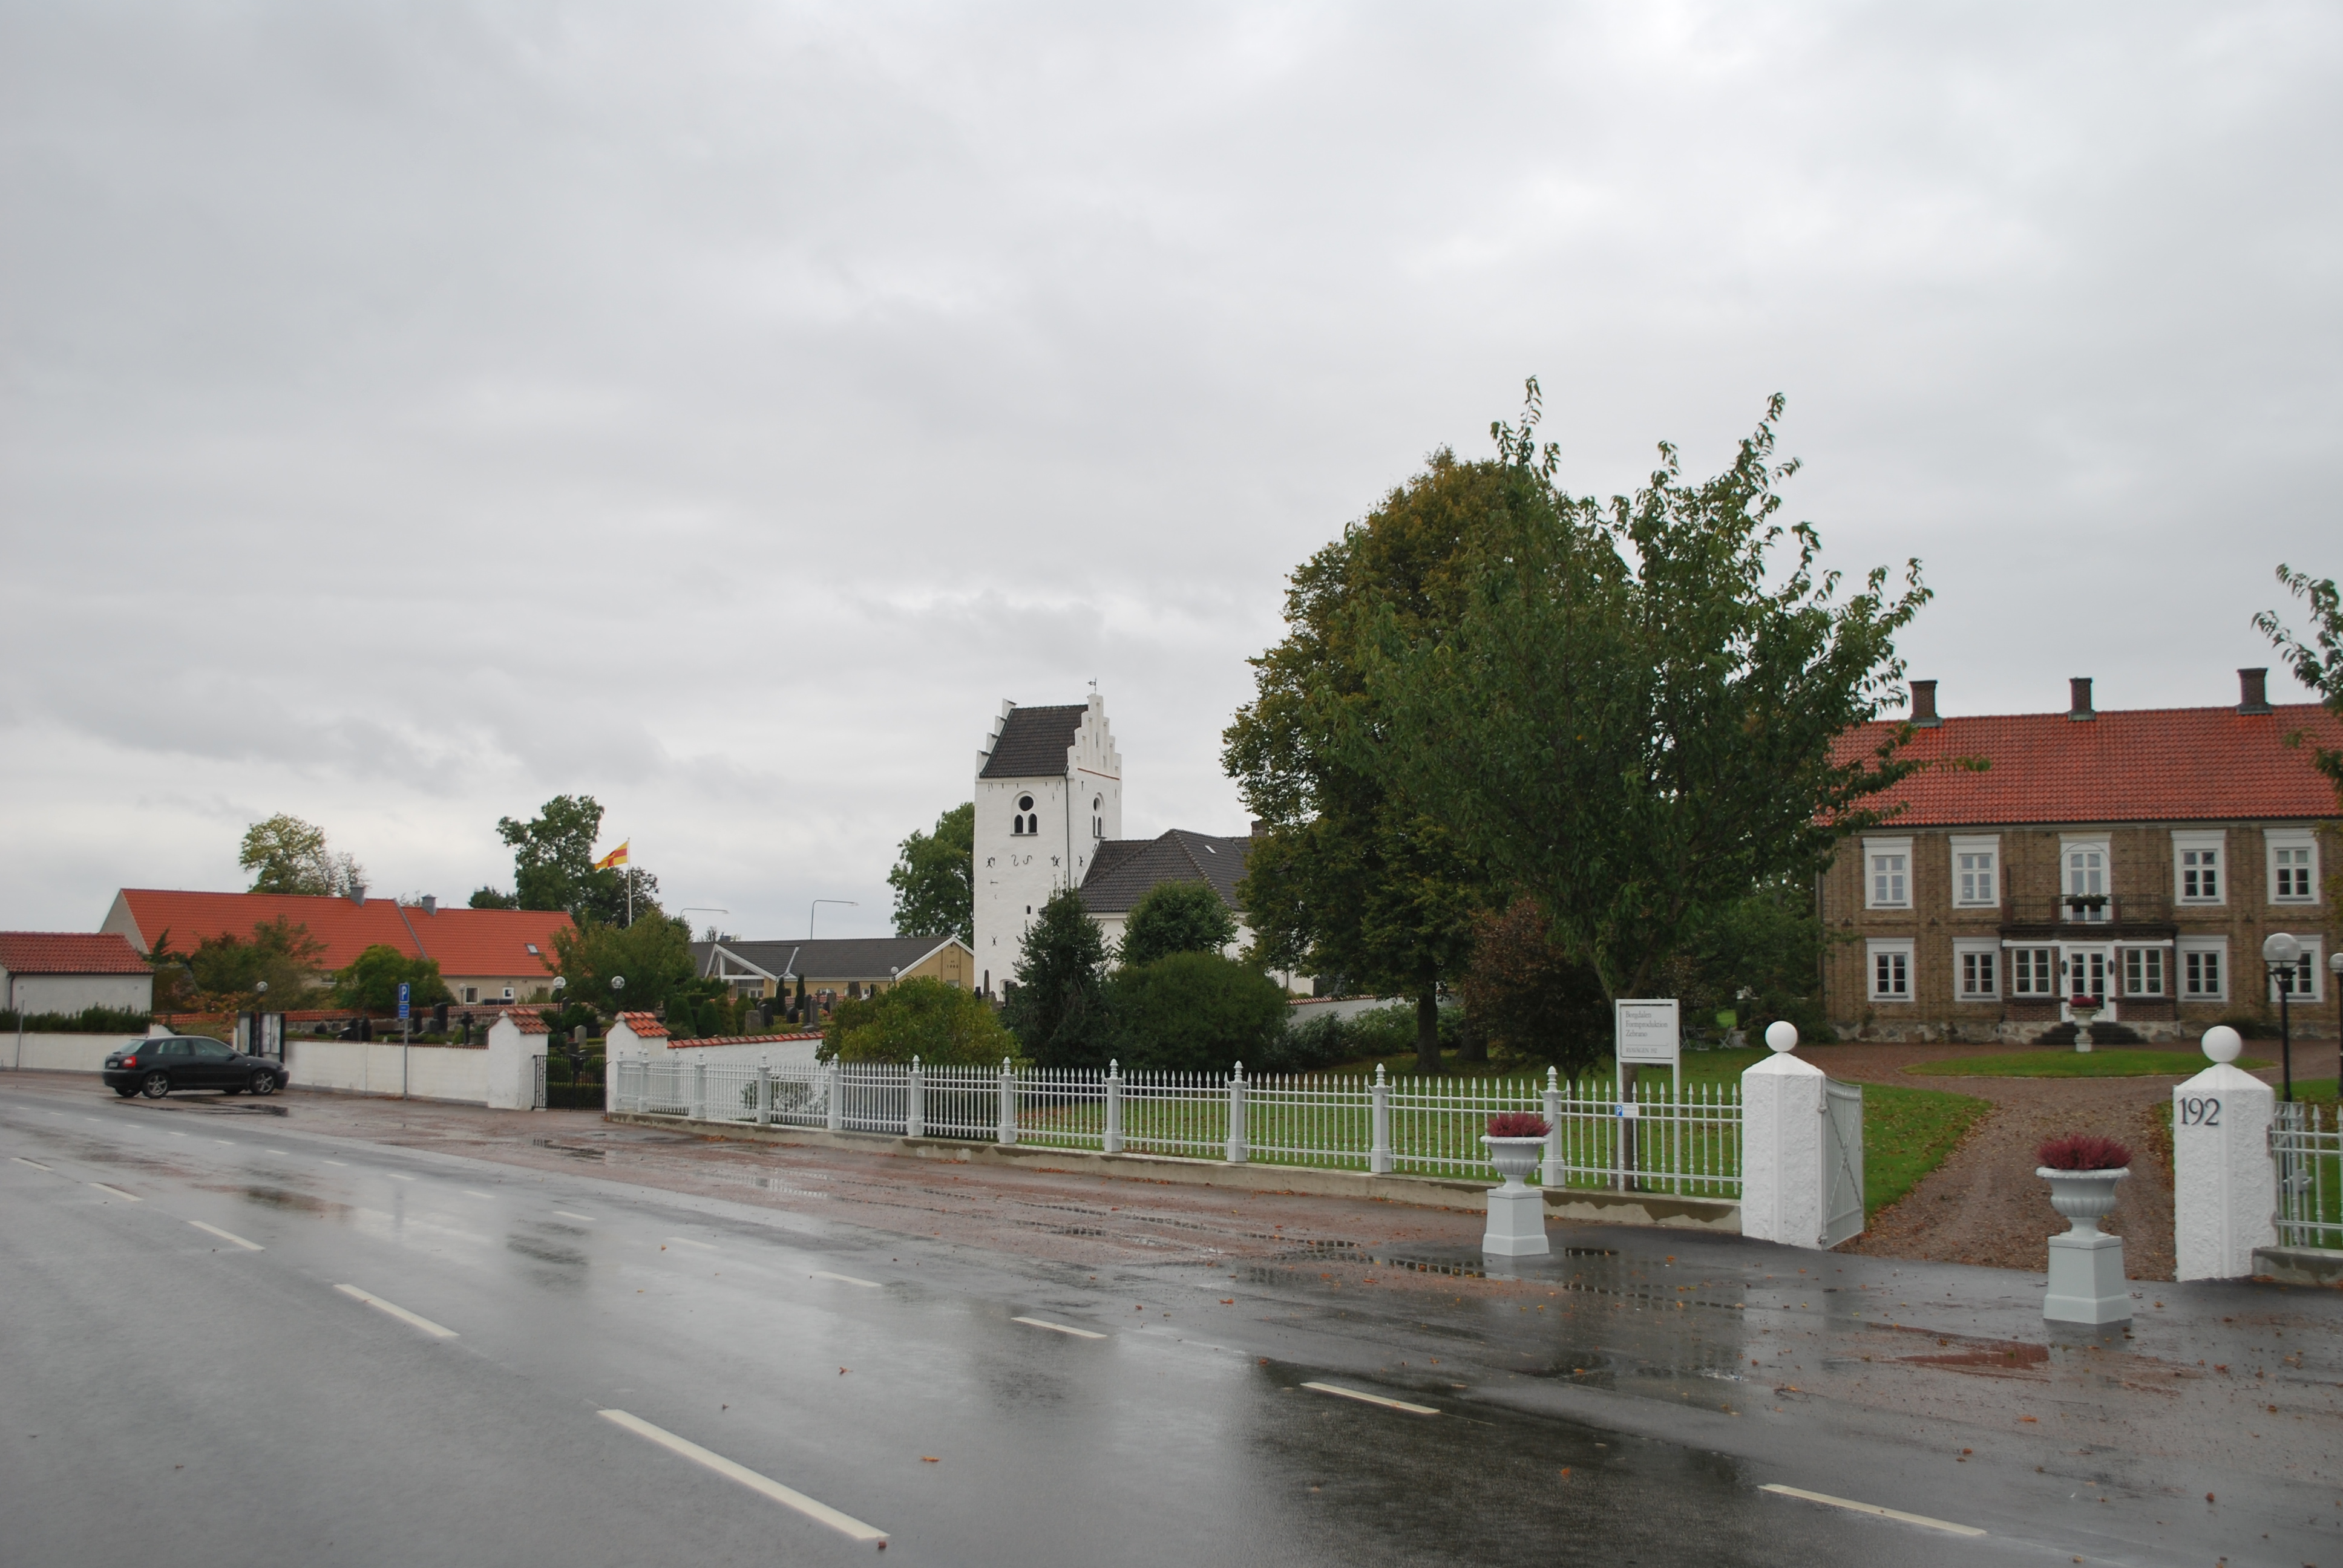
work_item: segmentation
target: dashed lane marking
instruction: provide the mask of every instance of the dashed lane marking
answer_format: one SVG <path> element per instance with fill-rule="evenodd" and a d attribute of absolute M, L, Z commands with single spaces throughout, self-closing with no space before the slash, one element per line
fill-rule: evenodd
<path fill-rule="evenodd" d="M 721 1251 L 711 1244 L 686 1238 L 671 1236 L 663 1240 L 669 1244 L 680 1245 L 712 1251 Z"/>
<path fill-rule="evenodd" d="M 825 1271 L 814 1271 L 809 1277 L 832 1281 L 866 1288 L 882 1288 L 880 1282 Z"/>
<path fill-rule="evenodd" d="M 39 1162 L 24 1157 L 14 1157 L 17 1162 L 22 1163 L 41 1171 L 53 1172 L 54 1169 Z"/>
<path fill-rule="evenodd" d="M 189 1220 L 187 1223 L 196 1228 L 246 1250 L 256 1251 L 266 1250 L 262 1245 L 249 1241 L 226 1231 L 200 1221 Z"/>
<path fill-rule="evenodd" d="M 1331 1383 L 1311 1382 L 1302 1384 L 1304 1388 L 1332 1395 L 1416 1414 L 1431 1416 L 1443 1413 L 1437 1409 Z"/>
<path fill-rule="evenodd" d="M 593 1217 L 565 1211 L 552 1211 L 558 1216 L 588 1222 L 595 1222 Z"/>
<path fill-rule="evenodd" d="M 395 1172 L 386 1172 L 391 1179 L 410 1182 L 416 1180 L 414 1176 Z"/>
<path fill-rule="evenodd" d="M 465 1194 L 476 1198 L 493 1201 L 492 1195 L 473 1190 L 466 1189 L 459 1191 Z"/>
<path fill-rule="evenodd" d="M 1025 1316 L 1012 1318 L 1012 1322 L 1051 1331 L 1062 1334 L 1093 1340 L 1106 1339 L 1106 1334 L 1041 1319 Z"/>
<path fill-rule="evenodd" d="M 888 1533 L 624 1411 L 605 1409 L 598 1413 L 615 1424 L 711 1470 L 860 1543 L 884 1544 Z"/>
<path fill-rule="evenodd" d="M 1845 1499 L 1778 1483 L 1766 1483 L 1758 1490 L 1837 1508 L 1909 1523 L 1966 1537 L 1980 1537 L 1987 1533 L 1985 1530 L 1865 1503 Z"/>
<path fill-rule="evenodd" d="M 98 1190 L 131 1201 L 144 1201 L 136 1195 L 101 1182 L 90 1182 L 89 1185 Z"/>
<path fill-rule="evenodd" d="M 458 1338 L 457 1332 L 352 1284 L 341 1283 L 334 1287 L 339 1292 L 438 1338 Z"/>
<path fill-rule="evenodd" d="M 330 1165 L 343 1168 L 347 1168 L 347 1162 L 326 1159 L 322 1161 Z"/>

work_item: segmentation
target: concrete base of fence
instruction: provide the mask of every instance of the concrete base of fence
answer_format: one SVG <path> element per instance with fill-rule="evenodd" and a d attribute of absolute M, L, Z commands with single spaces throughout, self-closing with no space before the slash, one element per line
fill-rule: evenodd
<path fill-rule="evenodd" d="M 2124 1269 L 2121 1238 L 2107 1232 L 2066 1232 L 2048 1237 L 2048 1288 L 2042 1312 L 2046 1321 L 2100 1325 L 2128 1322 L 2134 1314 Z"/>
<path fill-rule="evenodd" d="M 2300 1247 L 2257 1248 L 2253 1254 L 2254 1273 L 2257 1278 L 2267 1278 L 2281 1283 L 2335 1288 L 2343 1287 L 2343 1251 Z"/>
<path fill-rule="evenodd" d="M 610 1111 L 604 1119 L 610 1122 L 670 1128 L 716 1139 L 858 1150 L 941 1161 L 1064 1171 L 1118 1179 L 1259 1191 L 1370 1199 L 1430 1208 L 1483 1211 L 1489 1190 L 1487 1181 L 1254 1163 L 1235 1164 L 1176 1157 L 976 1142 L 789 1127 L 759 1128 L 740 1123 L 697 1121 L 681 1116 Z M 1639 1224 L 1739 1233 L 1740 1205 L 1728 1201 L 1581 1189 L 1531 1189 L 1542 1192 L 1546 1216 L 1571 1221 Z"/>
<path fill-rule="evenodd" d="M 1540 1189 L 1524 1186 L 1520 1188 L 1500 1187 L 1486 1191 L 1487 1220 L 1483 1243 L 1483 1253 L 1504 1257 L 1548 1256 L 1550 1249 L 1544 1230 L 1544 1208 Z"/>

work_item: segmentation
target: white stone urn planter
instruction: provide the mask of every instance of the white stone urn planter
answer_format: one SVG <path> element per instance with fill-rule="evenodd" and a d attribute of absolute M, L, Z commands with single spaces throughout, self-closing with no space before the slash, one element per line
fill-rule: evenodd
<path fill-rule="evenodd" d="M 2121 1238 L 2100 1231 L 2097 1224 L 2117 1204 L 2116 1184 L 2129 1174 L 2128 1168 L 2082 1171 L 2038 1167 L 2036 1174 L 2050 1183 L 2052 1206 L 2070 1222 L 2068 1231 L 2048 1238 L 2048 1288 L 2043 1311 L 2046 1320 L 2097 1325 L 2128 1322 L 2133 1314 L 2124 1270 Z"/>
<path fill-rule="evenodd" d="M 1483 1239 L 1483 1253 L 1508 1257 L 1545 1256 L 1551 1252 L 1544 1231 L 1544 1192 L 1525 1184 L 1525 1179 L 1538 1168 L 1546 1143 L 1544 1137 L 1483 1137 L 1492 1164 L 1504 1178 L 1504 1184 L 1488 1191 L 1488 1218 Z"/>
<path fill-rule="evenodd" d="M 2094 1050 L 2089 1027 L 2102 1009 L 2097 1005 L 2077 998 L 2069 1003 L 2068 1013 L 2077 1027 L 2074 1050 L 2077 1053 L 2088 1054 Z"/>

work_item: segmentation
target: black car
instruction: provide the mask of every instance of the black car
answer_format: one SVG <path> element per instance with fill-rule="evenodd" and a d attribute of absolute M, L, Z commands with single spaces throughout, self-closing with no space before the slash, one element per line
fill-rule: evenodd
<path fill-rule="evenodd" d="M 288 1082 L 290 1075 L 281 1063 L 264 1058 L 245 1055 L 219 1040 L 203 1037 L 153 1037 L 130 1043 L 107 1057 L 102 1070 L 103 1081 L 120 1096 L 161 1097 L 176 1090 L 215 1089 L 231 1095 L 249 1092 L 261 1096 L 271 1095 Z"/>

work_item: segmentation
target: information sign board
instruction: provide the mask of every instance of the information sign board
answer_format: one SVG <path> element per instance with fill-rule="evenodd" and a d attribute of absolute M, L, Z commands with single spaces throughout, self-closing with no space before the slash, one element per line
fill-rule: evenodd
<path fill-rule="evenodd" d="M 407 1020 L 409 1017 L 409 1000 L 410 994 L 409 982 L 400 982 L 397 990 L 397 1017 L 402 1020 Z"/>
<path fill-rule="evenodd" d="M 1681 1062 L 1681 1037 L 1679 1002 L 1676 999 L 1617 1000 L 1615 1004 L 1616 1060 L 1620 1067 L 1659 1065 L 1679 1070 Z"/>

